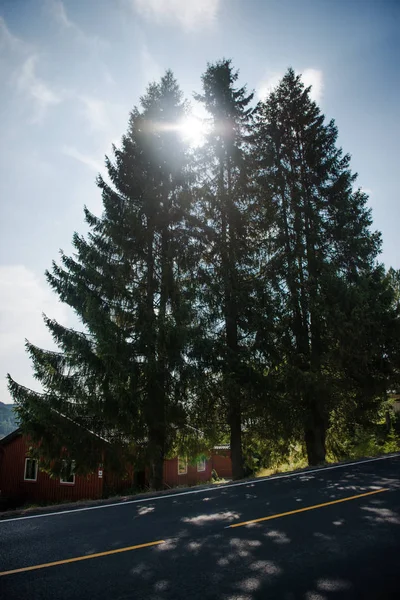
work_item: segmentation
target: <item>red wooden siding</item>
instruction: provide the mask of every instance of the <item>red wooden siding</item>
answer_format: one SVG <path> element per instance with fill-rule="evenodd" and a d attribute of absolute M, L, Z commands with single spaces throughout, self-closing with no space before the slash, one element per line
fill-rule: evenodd
<path fill-rule="evenodd" d="M 212 453 L 212 467 L 216 472 L 219 477 L 224 478 L 232 478 L 232 469 L 231 454 L 230 450 L 216 450 L 214 449 Z"/>
<path fill-rule="evenodd" d="M 2 497 L 15 499 L 18 503 L 35 502 L 72 501 L 83 499 L 94 499 L 101 498 L 103 493 L 103 479 L 98 477 L 98 472 L 85 476 L 76 475 L 74 484 L 62 484 L 59 478 L 51 478 L 47 473 L 37 470 L 37 481 L 24 481 L 25 461 L 28 451 L 28 446 L 23 436 L 19 435 L 7 443 L 0 447 L 0 491 Z"/>
<path fill-rule="evenodd" d="M 187 468 L 187 474 L 178 475 L 178 457 L 164 461 L 164 482 L 167 487 L 175 487 L 179 485 L 188 486 L 196 485 L 196 484 L 208 481 L 211 479 L 212 467 L 211 460 L 206 460 L 206 467 L 205 471 L 197 471 L 197 463 L 193 466 L 188 461 Z"/>
<path fill-rule="evenodd" d="M 114 474 L 99 462 L 99 468 L 95 473 L 85 476 L 76 475 L 74 484 L 61 483 L 59 478 L 52 478 L 43 471 L 37 470 L 37 481 L 24 481 L 25 459 L 28 455 L 28 443 L 21 433 L 16 432 L 0 444 L 0 499 L 12 499 L 14 504 L 19 505 L 30 502 L 44 502 L 73 501 L 85 499 L 96 499 L 120 493 L 128 492 L 134 485 L 134 474 L 132 466 L 126 466 L 127 477 L 122 477 Z M 232 474 L 231 454 L 229 449 L 218 448 L 213 450 L 210 458 L 205 461 L 205 471 L 197 471 L 197 464 L 187 464 L 187 473 L 179 475 L 178 470 L 178 458 L 165 460 L 163 473 L 165 487 L 191 486 L 211 480 L 213 468 L 217 473 L 219 477 L 230 478 Z M 148 480 L 148 469 L 146 469 L 146 480 Z"/>

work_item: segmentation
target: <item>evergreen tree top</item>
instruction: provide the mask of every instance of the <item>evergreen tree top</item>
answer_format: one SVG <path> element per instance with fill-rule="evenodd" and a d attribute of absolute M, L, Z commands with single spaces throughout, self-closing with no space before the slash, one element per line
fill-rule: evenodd
<path fill-rule="evenodd" d="M 233 120 L 240 118 L 245 118 L 252 112 L 252 108 L 245 110 L 254 97 L 254 93 L 247 94 L 247 85 L 235 89 L 234 85 L 239 76 L 239 71 L 235 71 L 232 66 L 230 59 L 223 59 L 215 63 L 209 65 L 202 77 L 203 89 L 203 94 L 195 94 L 195 99 L 203 103 L 215 119 L 229 118 Z"/>

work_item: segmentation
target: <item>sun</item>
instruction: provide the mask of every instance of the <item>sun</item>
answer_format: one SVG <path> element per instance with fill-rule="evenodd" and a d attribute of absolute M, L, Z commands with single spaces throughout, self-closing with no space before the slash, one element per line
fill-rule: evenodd
<path fill-rule="evenodd" d="M 203 145 L 205 141 L 206 127 L 203 119 L 191 115 L 186 117 L 180 122 L 179 127 L 182 137 L 190 146 L 195 147 Z"/>

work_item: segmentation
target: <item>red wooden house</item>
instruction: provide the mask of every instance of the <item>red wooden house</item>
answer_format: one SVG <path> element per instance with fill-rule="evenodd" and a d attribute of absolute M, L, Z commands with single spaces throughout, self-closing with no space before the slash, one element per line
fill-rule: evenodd
<path fill-rule="evenodd" d="M 55 478 L 40 470 L 37 461 L 29 456 L 29 443 L 18 428 L 17 430 L 0 440 L 0 501 L 16 506 L 28 503 L 42 503 L 62 501 L 73 501 L 85 499 L 98 499 L 126 491 L 133 487 L 133 469 L 127 469 L 126 477 L 122 478 L 109 471 L 105 470 L 100 461 L 96 471 L 86 476 L 70 474 L 69 476 Z M 220 477 L 231 477 L 231 464 L 229 447 L 221 446 L 212 451 L 210 459 L 201 460 L 194 464 L 189 463 L 186 458 L 178 457 L 164 461 L 164 484 L 166 488 L 181 486 L 190 486 L 209 481 L 214 468 Z"/>

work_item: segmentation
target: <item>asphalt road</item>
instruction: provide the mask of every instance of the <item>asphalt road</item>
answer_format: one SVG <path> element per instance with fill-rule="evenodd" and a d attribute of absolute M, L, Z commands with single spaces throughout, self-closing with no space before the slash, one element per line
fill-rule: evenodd
<path fill-rule="evenodd" d="M 286 477 L 212 488 L 195 493 L 182 493 L 105 507 L 0 522 L 0 598 L 6 600 L 22 599 L 103 600 L 229 599 L 331 600 L 356 598 L 376 600 L 400 598 L 400 455 L 392 458 Z"/>

